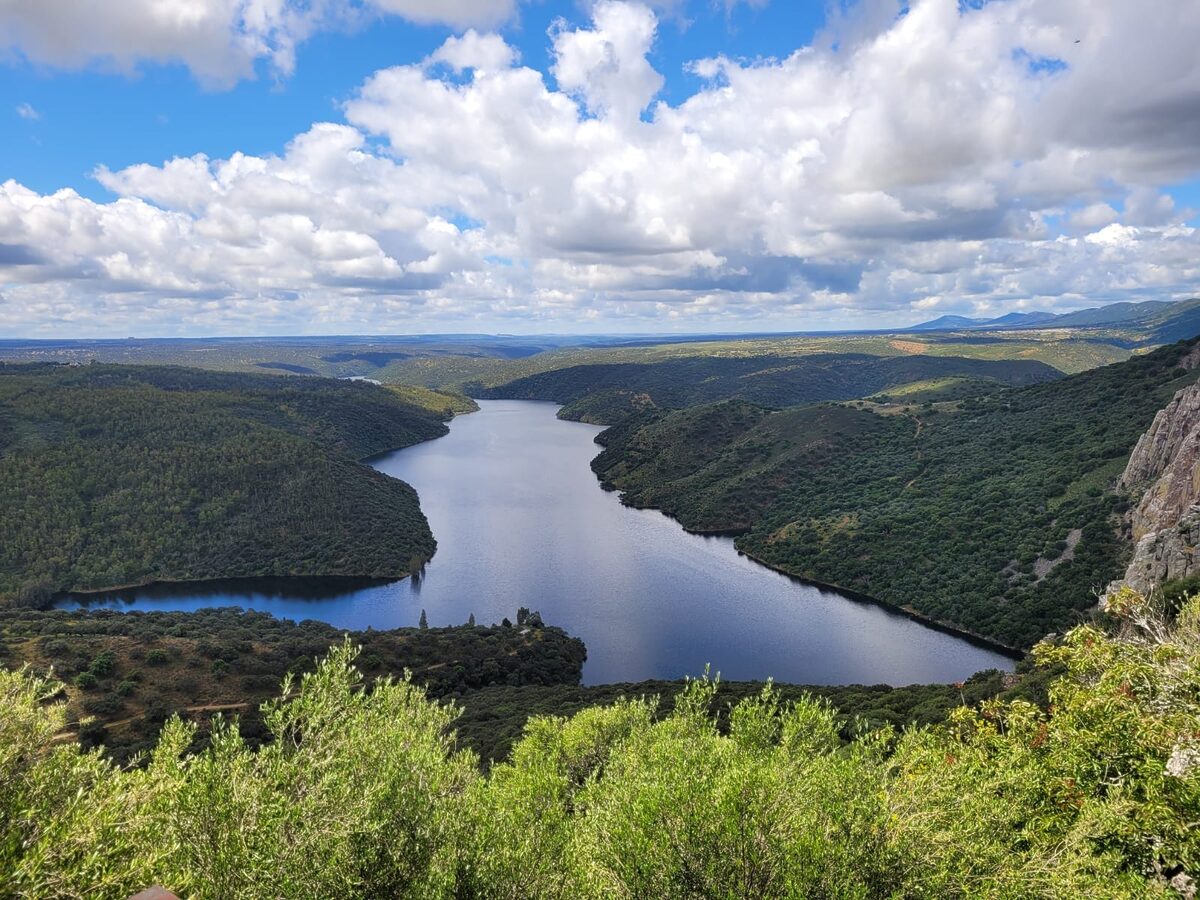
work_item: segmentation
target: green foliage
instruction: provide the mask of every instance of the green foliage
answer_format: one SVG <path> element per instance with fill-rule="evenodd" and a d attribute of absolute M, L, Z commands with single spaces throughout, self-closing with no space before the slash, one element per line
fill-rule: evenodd
<path fill-rule="evenodd" d="M 106 650 L 97 655 L 92 661 L 89 667 L 89 672 L 98 678 L 106 677 L 112 674 L 116 666 L 116 658 L 112 651 Z"/>
<path fill-rule="evenodd" d="M 179 580 L 246 575 L 322 574 L 400 576 L 411 558 L 429 559 L 436 546 L 412 489 L 357 462 L 359 458 L 445 434 L 440 416 L 406 404 L 382 387 L 323 379 L 225 374 L 167 367 L 0 365 L 0 592 L 0 599 L 40 606 L 62 589 L 88 590 L 155 580 Z"/>
<path fill-rule="evenodd" d="M 784 407 L 824 400 L 844 400 L 868 396 L 893 387 L 924 379 L 963 375 L 1010 385 L 1026 385 L 1060 378 L 1060 373 L 1045 364 L 1029 360 L 992 361 L 922 355 L 881 357 L 858 354 L 815 354 L 804 356 L 692 357 L 645 363 L 575 365 L 529 376 L 489 389 L 476 388 L 477 397 L 546 400 L 569 404 L 565 413 L 600 421 L 652 406 L 679 408 L 735 398 L 766 406 Z"/>
<path fill-rule="evenodd" d="M 771 412 L 737 400 L 673 412 L 645 412 L 601 433 L 605 448 L 592 467 L 632 505 L 661 508 L 693 531 L 743 531 L 737 547 L 757 559 L 798 576 L 854 590 L 1016 646 L 1029 646 L 1047 632 L 1064 630 L 1095 604 L 1095 590 L 1121 574 L 1123 551 L 1114 518 L 1127 500 L 1109 490 L 1136 441 L 1176 390 L 1197 379 L 1197 370 L 1178 375 L 1178 363 L 1195 341 L 1053 382 L 968 400 L 952 410 L 915 408 L 889 417 L 849 406 L 823 406 Z M 1072 536 L 1080 539 L 1069 555 L 1063 552 Z"/>
<path fill-rule="evenodd" d="M 26 665 L 67 678 L 78 672 L 68 693 L 68 722 L 72 726 L 91 714 L 106 731 L 93 737 L 113 759 L 124 762 L 153 746 L 165 718 L 174 712 L 199 723 L 198 740 L 207 737 L 206 724 L 215 709 L 238 714 L 241 734 L 253 746 L 268 737 L 258 705 L 275 694 L 284 676 L 311 671 L 315 660 L 343 636 L 343 631 L 316 621 L 294 622 L 232 608 L 202 610 L 194 613 L 123 613 L 109 610 L 91 611 L 0 609 L 0 663 Z M 373 677 L 411 672 L 414 680 L 439 698 L 466 698 L 479 689 L 503 686 L 518 693 L 526 687 L 578 687 L 586 654 L 583 643 L 559 629 L 539 625 L 524 633 L 512 628 L 466 626 L 447 628 L 372 630 L 351 633 L 351 638 L 365 649 L 361 666 Z M 504 732 L 509 743 L 534 709 L 527 707 L 518 722 L 519 708 L 507 711 Z M 496 744 L 485 727 L 472 732 L 467 744 L 492 752 Z M 101 682 L 95 673 L 95 660 L 104 660 L 112 695 L 95 696 Z"/>
<path fill-rule="evenodd" d="M 617 389 L 609 389 L 590 393 L 563 406 L 557 413 L 559 419 L 604 425 L 618 422 L 635 413 L 654 408 L 655 405 L 649 394 Z"/>
<path fill-rule="evenodd" d="M 527 721 L 536 716 L 568 717 L 595 706 L 612 704 L 626 698 L 659 698 L 654 708 L 654 718 L 669 714 L 677 697 L 686 687 L 685 681 L 646 681 L 597 685 L 556 684 L 512 686 L 504 684 L 477 688 L 461 695 L 462 713 L 456 725 L 460 741 L 474 749 L 484 761 L 507 761 L 514 745 L 520 740 Z M 962 705 L 975 705 L 983 700 L 1010 694 L 1044 703 L 1045 696 L 1036 683 L 1041 672 L 1024 674 L 1016 686 L 1009 688 L 1001 673 L 992 669 L 975 675 L 962 684 L 935 684 L 894 687 L 886 685 L 822 686 L 775 684 L 772 689 L 782 704 L 810 697 L 829 703 L 836 711 L 838 732 L 843 740 L 850 740 L 863 729 L 900 728 L 912 725 L 932 725 L 944 721 L 952 710 Z M 760 693 L 762 682 L 724 682 L 709 709 L 722 733 L 730 728 L 730 708 Z"/>
<path fill-rule="evenodd" d="M 73 683 L 78 689 L 86 691 L 96 688 L 98 681 L 97 677 L 90 671 L 85 671 L 76 675 Z"/>
<path fill-rule="evenodd" d="M 673 711 L 659 717 L 654 700 L 630 700 L 530 722 L 510 761 L 481 776 L 474 754 L 454 749 L 455 707 L 435 703 L 410 680 L 380 679 L 366 691 L 348 642 L 262 707 L 270 740 L 255 751 L 222 719 L 204 751 L 189 752 L 195 729 L 177 719 L 169 722 L 146 766 L 120 769 L 95 752 L 54 740 L 66 721 L 63 705 L 48 702 L 59 688 L 25 671 L 0 671 L 0 881 L 6 896 L 123 898 L 154 882 L 189 897 L 662 898 L 1163 897 L 1200 869 L 1200 599 L 1191 601 L 1170 625 L 1137 596 L 1123 595 L 1109 610 L 1119 618 L 1117 636 L 1087 625 L 1036 651 L 1039 662 L 1063 672 L 1051 685 L 1048 710 L 1019 700 L 959 709 L 944 726 L 861 732 L 846 744 L 832 708 L 811 696 L 785 702 L 770 684 L 729 707 L 723 728 L 711 711 L 722 691 L 707 678 L 692 682 L 676 696 Z"/>
<path fill-rule="evenodd" d="M 432 412 L 448 420 L 454 416 L 478 411 L 479 407 L 472 399 L 461 394 L 447 391 L 439 391 L 413 385 L 388 384 L 386 388 L 408 404 Z"/>

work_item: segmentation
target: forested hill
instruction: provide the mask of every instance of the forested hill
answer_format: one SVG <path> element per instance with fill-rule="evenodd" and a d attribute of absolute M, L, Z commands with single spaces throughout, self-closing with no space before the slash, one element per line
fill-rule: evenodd
<path fill-rule="evenodd" d="M 656 406 L 678 408 L 736 397 L 766 406 L 783 407 L 825 400 L 844 400 L 863 397 L 913 382 L 958 376 L 989 380 L 1008 385 L 1026 385 L 1057 379 L 1062 374 L 1046 364 L 1032 360 L 991 360 L 927 356 L 876 356 L 854 353 L 818 353 L 806 356 L 691 357 L 647 363 L 596 364 L 572 366 L 535 374 L 493 388 L 474 386 L 469 392 L 481 398 L 549 400 L 566 404 L 599 394 L 617 391 L 642 395 Z"/>
<path fill-rule="evenodd" d="M 413 562 L 431 557 L 436 545 L 412 489 L 359 463 L 359 458 L 440 436 L 447 430 L 441 416 L 406 403 L 392 392 L 370 384 L 281 376 L 228 374 L 180 368 L 98 365 L 0 365 L 0 593 L 0 600 L 39 603 L 61 589 L 90 589 L 163 579 L 299 574 L 401 576 Z"/>
<path fill-rule="evenodd" d="M 812 406 L 773 412 L 740 400 L 682 410 L 641 412 L 599 436 L 606 449 L 592 464 L 602 479 L 623 491 L 627 503 L 664 509 L 692 530 L 744 530 L 738 548 L 781 570 L 869 595 L 1014 646 L 1028 646 L 1047 633 L 1068 626 L 1096 602 L 1096 590 L 1121 573 L 1128 548 L 1119 537 L 1118 513 L 1128 501 L 1111 490 L 1135 443 L 1176 390 L 1197 380 L 1195 340 L 1055 382 L 952 403 L 881 407 L 885 416 L 862 404 Z"/>

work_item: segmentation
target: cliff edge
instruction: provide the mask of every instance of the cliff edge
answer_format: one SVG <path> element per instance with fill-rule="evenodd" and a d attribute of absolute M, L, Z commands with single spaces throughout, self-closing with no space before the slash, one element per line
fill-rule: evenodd
<path fill-rule="evenodd" d="M 1133 556 L 1123 579 L 1110 585 L 1107 594 L 1125 584 L 1145 594 L 1166 581 L 1200 572 L 1200 387 L 1200 383 L 1179 390 L 1168 405 L 1157 414 L 1150 428 L 1137 442 L 1119 482 L 1119 487 L 1141 497 L 1129 515 L 1130 536 L 1135 543 Z M 1194 350 L 1180 362 L 1186 369 L 1193 369 L 1200 361 L 1200 353 Z"/>

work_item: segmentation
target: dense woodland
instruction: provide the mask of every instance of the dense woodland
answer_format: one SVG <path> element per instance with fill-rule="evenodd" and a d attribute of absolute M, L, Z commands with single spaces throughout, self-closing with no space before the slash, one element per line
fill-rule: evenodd
<path fill-rule="evenodd" d="M 1196 380 L 1198 372 L 1180 366 L 1195 340 L 1058 381 L 951 403 L 890 407 L 884 416 L 869 404 L 823 405 L 774 412 L 740 400 L 675 411 L 649 410 L 630 417 L 599 436 L 606 448 L 592 465 L 603 480 L 622 490 L 629 504 L 661 508 L 695 531 L 743 530 L 738 547 L 769 564 L 803 577 L 852 589 L 1015 646 L 1028 646 L 1047 633 L 1068 627 L 1097 602 L 1097 589 L 1121 573 L 1126 552 L 1117 517 L 1128 499 L 1110 491 L 1134 444 L 1175 391 Z"/>
<path fill-rule="evenodd" d="M 482 398 L 550 400 L 568 405 L 594 394 L 614 391 L 645 395 L 658 407 L 676 408 L 735 398 L 768 406 L 783 407 L 826 400 L 843 400 L 863 397 L 924 379 L 967 376 L 1013 385 L 1025 385 L 1057 379 L 1062 374 L 1046 364 L 1032 360 L 988 360 L 932 356 L 877 356 L 847 353 L 816 353 L 804 356 L 761 355 L 742 357 L 698 356 L 647 363 L 594 364 L 570 366 L 521 378 L 496 387 L 473 386 L 471 394 Z"/>
<path fill-rule="evenodd" d="M 360 458 L 445 434 L 444 415 L 409 404 L 390 391 L 370 384 L 286 376 L 228 374 L 170 367 L 26 365 L 0 365 L 0 583 L 0 600 L 39 604 L 59 590 L 99 588 L 160 579 L 176 580 L 230 576 L 305 574 L 399 576 L 434 553 L 435 543 L 411 487 L 360 464 Z"/>
<path fill-rule="evenodd" d="M 336 649 L 315 671 L 283 684 L 280 698 L 262 711 L 269 740 L 254 750 L 227 723 L 215 725 L 205 749 L 195 754 L 196 727 L 172 718 L 145 765 L 121 768 L 70 741 L 58 741 L 68 711 L 53 699 L 62 688 L 26 672 L 0 672 L 0 894 L 17 897 L 126 897 L 156 882 L 187 897 L 605 898 L 1160 897 L 1187 895 L 1200 866 L 1200 762 L 1200 600 L 1184 606 L 1173 625 L 1130 591 L 1109 606 L 1122 623 L 1115 637 L 1092 624 L 1038 648 L 1038 662 L 1060 669 L 1044 707 L 1020 700 L 993 700 L 955 710 L 945 725 L 904 730 L 862 728 L 846 743 L 834 710 L 815 698 L 786 702 L 769 685 L 725 712 L 723 728 L 712 708 L 721 688 L 702 678 L 678 693 L 665 717 L 653 701 L 632 699 L 530 722 L 508 761 L 482 775 L 476 754 L 460 748 L 452 732 L 457 709 L 439 705 L 410 680 L 365 680 L 350 643 Z"/>
<path fill-rule="evenodd" d="M 193 613 L 41 610 L 14 608 L 0 610 L 0 666 L 16 668 L 26 665 L 43 674 L 53 673 L 66 687 L 69 727 L 85 746 L 103 745 L 108 754 L 122 762 L 153 745 L 166 718 L 178 713 L 205 726 L 216 709 L 239 717 L 244 738 L 256 744 L 266 735 L 259 704 L 276 695 L 284 675 L 307 672 L 346 633 L 314 620 L 297 623 L 235 608 L 208 609 Z M 521 624 L 470 625 L 448 628 L 413 628 L 351 632 L 349 636 L 362 651 L 358 664 L 369 678 L 408 672 L 435 697 L 459 697 L 484 686 L 578 685 L 586 653 L 583 643 L 522 610 L 513 616 Z"/>

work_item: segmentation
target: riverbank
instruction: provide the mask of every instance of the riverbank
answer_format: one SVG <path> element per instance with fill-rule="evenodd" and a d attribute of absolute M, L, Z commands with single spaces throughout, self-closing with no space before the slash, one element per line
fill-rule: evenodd
<path fill-rule="evenodd" d="M 997 652 L 1016 660 L 1024 659 L 1026 651 L 1005 644 L 957 625 L 932 618 L 910 607 L 898 605 L 839 585 L 817 581 L 800 575 L 766 561 L 752 553 L 739 547 L 737 551 L 741 555 L 766 568 L 788 577 L 796 582 L 832 592 L 861 602 L 870 603 L 904 616 L 932 629 L 963 639 L 979 647 Z"/>
<path fill-rule="evenodd" d="M 1014 660 L 1019 660 L 1025 657 L 1027 651 L 1009 645 L 955 624 L 933 618 L 911 607 L 899 605 L 846 587 L 805 577 L 768 561 L 737 545 L 736 539 L 751 532 L 751 525 L 717 529 L 692 529 L 684 525 L 678 517 L 658 507 L 649 505 L 644 506 L 627 502 L 625 493 L 613 483 L 597 478 L 604 491 L 619 493 L 621 504 L 630 508 L 655 511 L 674 522 L 686 533 L 702 537 L 723 537 L 735 539 L 734 546 L 738 554 L 770 570 L 801 584 L 837 594 L 859 602 L 868 603 L 905 617 L 926 627 L 964 640 L 978 647 L 999 653 Z"/>
<path fill-rule="evenodd" d="M 286 595 L 302 594 L 312 599 L 319 599 L 324 596 L 337 596 L 353 590 L 394 584 L 411 577 L 413 573 L 370 575 L 346 574 L 316 575 L 302 574 L 274 575 L 227 575 L 191 578 L 152 578 L 137 582 L 99 588 L 71 589 L 59 592 L 45 608 L 55 608 L 77 597 L 80 608 L 86 608 L 89 602 L 117 596 L 124 592 L 161 591 L 165 592 L 197 590 L 214 593 L 225 587 L 243 587 L 248 583 L 261 587 L 263 593 Z"/>

